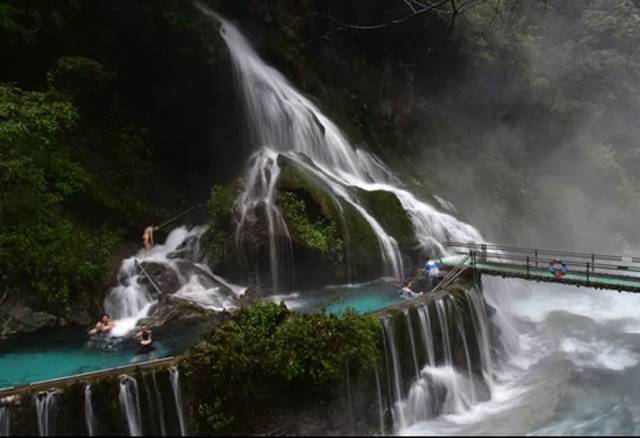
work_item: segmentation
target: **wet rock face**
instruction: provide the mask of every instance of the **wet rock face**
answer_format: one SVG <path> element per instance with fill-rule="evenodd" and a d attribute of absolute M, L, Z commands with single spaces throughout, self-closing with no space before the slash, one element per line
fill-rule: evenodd
<path fill-rule="evenodd" d="M 161 293 L 172 294 L 179 290 L 180 286 L 180 280 L 176 271 L 166 264 L 154 262 L 145 262 L 140 263 L 147 273 L 152 277 L 153 281 L 160 291 Z M 145 275 L 140 276 L 138 281 L 146 286 L 152 293 L 156 293 L 154 287 Z"/>
<path fill-rule="evenodd" d="M 20 334 L 33 332 L 39 329 L 57 325 L 58 320 L 55 316 L 44 312 L 35 311 L 21 302 L 5 302 L 0 308 L 0 340 L 6 340 L 16 335 Z"/>

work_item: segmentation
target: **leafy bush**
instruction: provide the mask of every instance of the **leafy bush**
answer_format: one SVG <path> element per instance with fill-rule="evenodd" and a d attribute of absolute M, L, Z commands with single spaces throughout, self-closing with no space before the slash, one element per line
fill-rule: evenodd
<path fill-rule="evenodd" d="M 342 382 L 346 379 L 347 363 L 351 375 L 365 375 L 378 366 L 380 361 L 379 324 L 375 318 L 347 312 L 340 318 L 323 314 L 304 315 L 291 312 L 284 306 L 271 303 L 262 303 L 244 309 L 188 353 L 181 363 L 194 404 L 194 411 L 202 432 L 223 432 L 262 403 L 289 387 L 295 386 L 296 390 L 323 386 Z"/>
<path fill-rule="evenodd" d="M 335 224 L 328 220 L 319 219 L 313 220 L 308 213 L 304 200 L 297 196 L 295 193 L 287 191 L 282 194 L 282 204 L 283 214 L 293 240 L 306 248 L 319 251 L 323 257 L 328 257 L 336 264 L 341 261 L 342 253 L 342 241 L 338 236 Z"/>
<path fill-rule="evenodd" d="M 223 256 L 224 244 L 231 224 L 233 204 L 235 200 L 235 191 L 232 186 L 224 187 L 216 184 L 211 190 L 208 204 L 209 214 L 209 225 L 212 235 L 212 251 L 217 256 Z"/>

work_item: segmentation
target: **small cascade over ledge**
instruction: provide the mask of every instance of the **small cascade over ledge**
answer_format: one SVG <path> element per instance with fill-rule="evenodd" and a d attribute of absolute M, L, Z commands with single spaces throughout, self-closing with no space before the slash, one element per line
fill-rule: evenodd
<path fill-rule="evenodd" d="M 445 415 L 459 414 L 469 410 L 475 404 L 490 399 L 492 395 L 494 343 L 501 341 L 495 336 L 496 330 L 489 330 L 496 324 L 491 319 L 482 294 L 475 287 L 465 290 L 457 290 L 439 299 L 383 316 L 381 320 L 384 335 L 385 357 L 384 371 L 387 376 L 387 405 L 393 426 L 391 431 L 399 433 L 417 423 Z"/>

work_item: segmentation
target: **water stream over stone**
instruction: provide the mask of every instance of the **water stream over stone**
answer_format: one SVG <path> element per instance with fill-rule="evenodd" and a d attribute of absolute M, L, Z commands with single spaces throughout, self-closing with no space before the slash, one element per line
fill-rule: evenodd
<path fill-rule="evenodd" d="M 61 391 L 54 389 L 44 392 L 37 393 L 35 401 L 39 436 L 51 436 L 56 434 L 57 410 Z"/>
<path fill-rule="evenodd" d="M 94 436 L 96 431 L 95 423 L 95 419 L 92 402 L 92 398 L 91 385 L 86 383 L 84 394 L 84 410 L 85 420 L 87 428 L 87 434 L 90 436 Z"/>
<path fill-rule="evenodd" d="M 130 376 L 124 375 L 120 377 L 120 387 L 119 398 L 121 410 L 124 414 L 130 436 L 140 436 L 143 434 L 142 427 L 142 423 L 138 385 L 136 379 Z"/>
<path fill-rule="evenodd" d="M 170 379 L 177 411 L 177 414 L 180 428 L 181 436 L 187 436 L 186 427 L 186 423 L 184 415 L 184 408 L 182 398 L 182 390 L 180 385 L 179 374 L 177 367 L 171 367 L 169 371 L 170 371 Z"/>
<path fill-rule="evenodd" d="M 4 400 L 0 400 L 0 436 L 5 437 L 10 435 L 11 422 L 9 421 L 11 420 L 10 415 L 11 415 L 9 407 Z"/>

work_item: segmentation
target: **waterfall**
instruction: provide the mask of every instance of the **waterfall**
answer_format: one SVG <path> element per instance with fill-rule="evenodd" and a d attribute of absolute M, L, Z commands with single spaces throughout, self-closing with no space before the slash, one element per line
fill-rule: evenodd
<path fill-rule="evenodd" d="M 188 300 L 203 307 L 220 311 L 231 308 L 237 307 L 236 298 L 244 293 L 244 289 L 228 283 L 188 258 L 182 258 L 179 254 L 185 250 L 191 255 L 199 253 L 198 241 L 206 230 L 206 225 L 190 228 L 182 226 L 171 231 L 163 244 L 156 244 L 147 254 L 143 248 L 136 254 L 123 260 L 118 273 L 118 284 L 109 290 L 104 301 L 104 309 L 115 321 L 115 326 L 111 333 L 112 336 L 124 336 L 134 329 L 139 320 L 147 316 L 152 307 L 156 303 L 155 290 L 142 283 L 143 276 L 136 266 L 136 261 L 158 264 L 175 273 L 180 288 L 176 291 L 161 291 L 171 293 L 177 297 Z"/>
<path fill-rule="evenodd" d="M 158 406 L 158 415 L 160 426 L 161 436 L 167 436 L 166 428 L 163 401 L 157 383 L 156 375 L 156 371 L 154 368 L 152 371 L 152 377 L 157 406 Z"/>
<path fill-rule="evenodd" d="M 87 383 L 85 386 L 84 397 L 84 408 L 85 420 L 87 428 L 87 432 L 89 436 L 94 436 L 96 431 L 95 424 L 95 418 L 92 403 L 92 398 L 91 385 Z"/>
<path fill-rule="evenodd" d="M 403 312 L 407 326 L 408 331 L 410 340 L 412 354 L 414 365 L 416 380 L 419 378 L 420 369 L 418 363 L 415 340 L 413 330 L 412 323 L 408 309 Z"/>
<path fill-rule="evenodd" d="M 10 407 L 8 403 L 6 405 L 4 399 L 0 399 L 0 436 L 5 437 L 10 436 Z"/>
<path fill-rule="evenodd" d="M 39 436 L 51 436 L 56 434 L 56 422 L 58 401 L 61 393 L 60 389 L 52 389 L 45 392 L 38 393 L 35 397 L 36 410 Z"/>
<path fill-rule="evenodd" d="M 478 340 L 479 345 L 480 359 L 483 375 L 489 386 L 493 380 L 493 366 L 492 362 L 487 313 L 484 300 L 475 289 L 464 291 L 468 302 L 471 307 L 470 311 L 472 323 Z"/>
<path fill-rule="evenodd" d="M 173 366 L 170 369 L 170 379 L 176 406 L 179 423 L 181 434 L 181 436 L 187 436 L 186 425 L 184 415 L 184 409 L 182 399 L 182 393 L 180 385 L 179 374 L 177 367 Z"/>
<path fill-rule="evenodd" d="M 422 335 L 425 345 L 425 349 L 427 353 L 428 364 L 432 367 L 435 367 L 435 359 L 434 344 L 429 313 L 427 306 L 422 306 L 418 308 L 418 313 L 422 331 Z"/>
<path fill-rule="evenodd" d="M 399 278 L 403 276 L 402 258 L 397 242 L 362 204 L 358 192 L 384 191 L 395 195 L 411 222 L 418 241 L 423 249 L 444 252 L 440 242 L 447 240 L 478 241 L 482 239 L 477 230 L 419 200 L 401 186 L 401 182 L 382 161 L 370 153 L 353 147 L 339 128 L 281 74 L 263 61 L 236 27 L 198 3 L 198 8 L 221 24 L 220 32 L 230 52 L 236 84 L 242 98 L 251 142 L 255 150 L 245 180 L 244 191 L 236 201 L 235 209 L 239 216 L 235 237 L 239 253 L 242 248 L 247 229 L 256 222 L 256 211 L 261 208 L 266 213 L 271 261 L 271 271 L 274 288 L 279 288 L 278 239 L 288 240 L 289 236 L 275 197 L 277 180 L 280 174 L 279 157 L 284 157 L 323 183 L 328 193 L 337 203 L 349 205 L 368 223 L 378 242 L 385 275 Z"/>
<path fill-rule="evenodd" d="M 396 340 L 391 318 L 387 317 L 382 319 L 384 330 L 384 334 L 387 340 L 386 344 L 389 348 L 392 366 L 392 376 L 395 400 L 393 404 L 394 406 L 393 410 L 394 422 L 402 427 L 405 425 L 403 407 L 402 409 L 403 399 L 403 393 L 402 388 L 403 384 L 399 357 Z"/>
<path fill-rule="evenodd" d="M 375 369 L 376 389 L 377 389 L 378 405 L 379 427 L 380 434 L 381 436 L 385 434 L 384 406 L 383 403 L 382 393 L 380 381 L 379 373 L 377 369 Z"/>
<path fill-rule="evenodd" d="M 450 339 L 449 334 L 449 327 L 447 317 L 447 310 L 446 303 L 445 299 L 441 299 L 436 301 L 436 309 L 439 322 L 442 340 L 442 346 L 444 354 L 444 362 L 446 366 L 452 366 L 453 364 L 452 356 Z"/>
<path fill-rule="evenodd" d="M 463 345 L 465 354 L 465 358 L 467 367 L 468 377 L 470 385 L 471 399 L 472 403 L 476 401 L 476 396 L 475 392 L 473 372 L 469 350 L 464 327 L 462 319 L 457 319 L 456 324 L 459 333 L 462 340 Z"/>
<path fill-rule="evenodd" d="M 142 425 L 138 386 L 135 378 L 127 375 L 122 375 L 120 378 L 120 385 L 119 400 L 122 412 L 124 413 L 128 428 L 129 436 L 142 436 Z"/>

